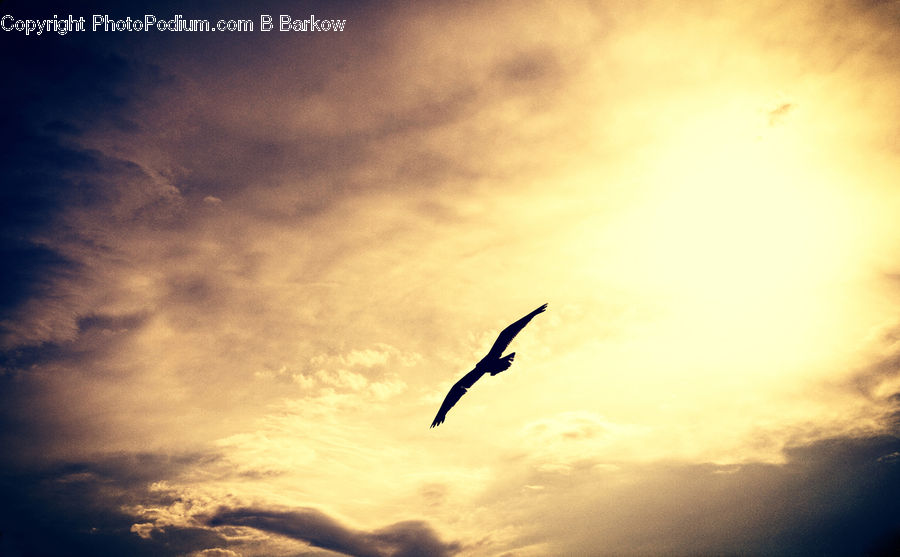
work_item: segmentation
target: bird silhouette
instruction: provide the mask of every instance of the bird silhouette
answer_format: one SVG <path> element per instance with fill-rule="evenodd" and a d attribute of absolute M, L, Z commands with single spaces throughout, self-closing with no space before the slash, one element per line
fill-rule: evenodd
<path fill-rule="evenodd" d="M 547 307 L 546 303 L 508 326 L 501 332 L 486 356 L 477 363 L 474 369 L 466 374 L 452 386 L 445 398 L 430 428 L 434 428 L 444 422 L 447 413 L 458 401 L 486 372 L 493 376 L 509 368 L 512 364 L 516 352 L 501 356 L 518 333 L 537 315 L 545 311 Z"/>

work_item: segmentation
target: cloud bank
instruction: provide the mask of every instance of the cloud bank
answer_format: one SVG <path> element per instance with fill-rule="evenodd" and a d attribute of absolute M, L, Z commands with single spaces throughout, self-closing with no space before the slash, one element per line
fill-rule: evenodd
<path fill-rule="evenodd" d="M 724 2 L 713 6 L 576 2 L 522 6 L 327 2 L 303 5 L 312 14 L 349 20 L 345 34 L 175 34 L 90 33 L 33 37 L 3 31 L 0 52 L 10 83 L 0 90 L 5 121 L 0 136 L 0 447 L 0 552 L 12 555 L 681 555 L 685 554 L 886 555 L 897 549 L 898 417 L 897 187 L 897 9 L 893 3 L 837 2 L 821 6 Z M 514 368 L 468 392 L 445 429 L 427 430 L 447 387 L 481 357 L 503 325 L 544 300 L 553 308 L 516 343 Z M 231 1 L 200 7 L 3 3 L 17 17 L 49 17 L 77 10 L 118 15 L 183 11 L 186 17 L 258 18 L 259 13 Z M 265 11 L 295 13 L 296 4 L 275 3 Z"/>

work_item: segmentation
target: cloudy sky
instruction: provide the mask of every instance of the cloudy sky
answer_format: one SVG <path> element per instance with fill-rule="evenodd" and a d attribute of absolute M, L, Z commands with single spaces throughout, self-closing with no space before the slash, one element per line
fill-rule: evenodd
<path fill-rule="evenodd" d="M 0 555 L 120 555 L 224 556 L 887 555 L 900 546 L 900 183 L 900 5 L 896 1 L 776 2 L 329 2 L 81 4 L 8 1 L 0 5 L 2 58 L 0 376 Z M 483 356 L 503 327 L 547 301 L 550 306 L 515 339 L 513 368 L 477 383 L 436 429 L 428 428 L 449 386 Z M 252 20 L 247 32 L 92 31 L 92 16 L 143 18 Z M 345 20 L 343 32 L 262 32 L 262 15 Z M 25 34 L 15 22 L 85 17 L 85 32 Z"/>

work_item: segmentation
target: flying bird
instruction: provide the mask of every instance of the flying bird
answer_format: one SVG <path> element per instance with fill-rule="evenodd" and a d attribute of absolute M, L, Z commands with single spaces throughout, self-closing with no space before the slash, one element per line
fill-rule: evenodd
<path fill-rule="evenodd" d="M 455 383 L 446 396 L 430 428 L 434 428 L 444 422 L 447 413 L 457 402 L 486 372 L 493 376 L 509 368 L 514 360 L 515 351 L 505 356 L 501 356 L 514 338 L 536 315 L 545 311 L 547 307 L 546 303 L 527 315 L 508 326 L 501 332 L 486 356 L 479 361 L 474 368 Z"/>

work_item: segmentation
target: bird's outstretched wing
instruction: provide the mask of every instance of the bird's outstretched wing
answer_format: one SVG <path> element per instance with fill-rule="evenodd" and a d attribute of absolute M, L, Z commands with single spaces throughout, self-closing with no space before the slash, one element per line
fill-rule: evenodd
<path fill-rule="evenodd" d="M 433 422 L 430 427 L 433 428 L 444 422 L 447 413 L 467 391 L 467 388 L 461 385 L 458 381 L 450 390 L 446 396 Z"/>
<path fill-rule="evenodd" d="M 541 306 L 517 321 L 508 326 L 501 332 L 484 360 L 500 359 L 504 352 L 514 338 L 536 315 L 545 311 L 547 307 L 546 303 Z"/>

